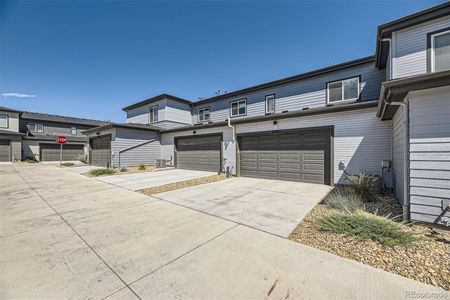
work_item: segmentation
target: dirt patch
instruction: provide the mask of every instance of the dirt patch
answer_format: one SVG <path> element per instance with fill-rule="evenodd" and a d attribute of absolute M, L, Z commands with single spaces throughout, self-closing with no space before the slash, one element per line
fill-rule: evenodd
<path fill-rule="evenodd" d="M 138 192 L 148 195 L 151 195 L 165 192 L 184 188 L 203 184 L 215 182 L 227 179 L 226 174 L 220 174 L 199 178 L 193 179 L 179 182 L 167 184 L 159 186 L 138 190 Z"/>
<path fill-rule="evenodd" d="M 449 258 L 450 248 L 450 231 L 437 230 L 425 225 L 413 224 L 404 226 L 404 230 L 412 232 L 423 239 L 411 247 L 395 246 L 385 246 L 373 241 L 362 241 L 343 235 L 319 230 L 317 225 L 320 218 L 334 210 L 324 204 L 317 204 L 291 234 L 290 239 L 301 243 L 310 246 L 387 271 L 412 279 L 450 290 L 450 262 Z M 378 201 L 366 204 L 366 211 L 372 213 L 395 216 L 401 214 L 401 208 L 393 197 L 380 197 Z"/>

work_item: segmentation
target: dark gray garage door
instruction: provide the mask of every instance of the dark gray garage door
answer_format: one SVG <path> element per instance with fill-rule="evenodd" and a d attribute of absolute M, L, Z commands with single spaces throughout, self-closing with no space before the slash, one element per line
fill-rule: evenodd
<path fill-rule="evenodd" d="M 182 169 L 201 170 L 205 171 L 220 172 L 221 168 L 221 136 L 217 135 L 212 136 L 200 136 L 185 138 L 178 138 L 176 141 L 176 167 Z"/>
<path fill-rule="evenodd" d="M 41 161 L 60 161 L 60 144 L 40 144 L 40 155 Z M 63 144 L 62 159 L 63 161 L 67 161 L 78 160 L 80 156 L 84 156 L 84 146 L 77 144 L 68 144 L 64 145 Z"/>
<path fill-rule="evenodd" d="M 243 136 L 239 138 L 240 160 L 240 175 L 242 176 L 295 181 L 330 184 L 330 129 L 324 129 L 322 130 L 310 130 L 299 132 L 273 133 L 251 136 Z"/>
<path fill-rule="evenodd" d="M 90 145 L 91 149 L 90 154 L 90 164 L 96 166 L 107 167 L 111 167 L 111 135 L 102 136 L 90 139 Z"/>
<path fill-rule="evenodd" d="M 10 152 L 10 141 L 8 140 L 0 140 L 0 162 L 9 162 L 10 160 L 11 155 Z"/>

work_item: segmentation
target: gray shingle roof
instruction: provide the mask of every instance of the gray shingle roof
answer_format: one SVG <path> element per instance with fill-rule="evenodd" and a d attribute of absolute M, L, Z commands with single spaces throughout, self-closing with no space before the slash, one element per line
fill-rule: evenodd
<path fill-rule="evenodd" d="M 1 106 L 0 107 L 0 111 L 4 111 L 13 112 L 19 113 L 22 112 L 14 109 L 13 109 Z"/>
<path fill-rule="evenodd" d="M 84 134 L 103 130 L 111 128 L 127 128 L 134 129 L 147 130 L 161 132 L 162 128 L 156 126 L 143 124 L 135 123 L 106 123 L 106 124 L 102 126 L 96 127 L 83 131 Z"/>
<path fill-rule="evenodd" d="M 55 115 L 39 113 L 31 112 L 23 112 L 21 118 L 24 119 L 44 121 L 75 124 L 81 125 L 100 126 L 107 124 L 108 122 L 97 120 L 72 117 Z"/>

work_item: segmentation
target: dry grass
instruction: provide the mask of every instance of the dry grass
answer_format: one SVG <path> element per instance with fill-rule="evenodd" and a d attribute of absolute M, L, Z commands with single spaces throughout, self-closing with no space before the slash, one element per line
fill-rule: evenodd
<path fill-rule="evenodd" d="M 450 248 L 450 232 L 446 231 L 433 229 L 424 225 L 415 224 L 405 225 L 399 224 L 405 232 L 410 232 L 421 239 L 409 247 L 399 245 L 393 246 L 388 246 L 372 240 L 362 241 L 354 237 L 327 231 L 320 230 L 320 220 L 325 216 L 337 211 L 324 204 L 319 204 L 313 209 L 291 234 L 290 239 L 346 258 L 350 259 L 412 279 L 450 290 L 450 262 L 449 258 Z M 389 214 L 393 216 L 397 215 L 402 211 L 393 197 L 382 197 L 366 206 L 366 211 L 380 215 Z"/>
<path fill-rule="evenodd" d="M 199 178 L 178 182 L 154 187 L 138 190 L 138 192 L 148 195 L 152 195 L 161 193 L 165 192 L 184 188 L 203 184 L 215 182 L 227 179 L 226 174 L 218 174 L 220 175 L 215 175 Z"/>
<path fill-rule="evenodd" d="M 144 170 L 139 170 L 139 167 L 129 167 L 118 169 L 119 168 L 111 169 L 115 171 L 114 172 L 109 174 L 104 174 L 95 176 L 89 172 L 87 173 L 85 173 L 81 174 L 87 177 L 109 176 L 125 175 L 139 173 L 152 172 L 156 169 L 155 168 L 154 166 L 146 166 L 146 169 Z M 122 169 L 126 169 L 126 171 L 122 171 Z"/>

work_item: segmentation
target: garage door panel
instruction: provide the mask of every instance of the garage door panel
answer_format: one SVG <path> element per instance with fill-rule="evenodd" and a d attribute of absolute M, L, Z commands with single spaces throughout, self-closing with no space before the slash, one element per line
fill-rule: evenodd
<path fill-rule="evenodd" d="M 239 138 L 240 156 L 240 172 L 241 176 L 255 177 L 321 183 L 325 183 L 326 179 L 325 172 L 330 169 L 326 168 L 325 164 L 330 164 L 330 158 L 325 156 L 328 150 L 329 152 L 330 130 L 313 130 L 313 131 L 290 133 L 273 133 L 264 135 L 246 136 Z"/>
<path fill-rule="evenodd" d="M 11 150 L 10 141 L 8 140 L 0 140 L 0 162 L 9 162 L 11 159 Z"/>
<path fill-rule="evenodd" d="M 220 171 L 221 155 L 221 136 L 209 136 L 205 137 L 197 136 L 196 137 L 180 138 L 176 140 L 176 164 L 177 168 L 184 169 L 211 171 L 217 172 Z"/>
<path fill-rule="evenodd" d="M 111 166 L 111 136 L 107 135 L 90 139 L 91 153 L 90 151 L 90 159 L 91 165 L 105 167 Z"/>
<path fill-rule="evenodd" d="M 61 146 L 58 144 L 40 144 L 41 157 L 40 155 L 41 161 L 60 161 L 60 152 Z M 84 155 L 84 145 L 74 144 L 67 144 L 62 146 L 62 160 L 67 161 L 75 160 L 79 159 L 79 157 Z"/>

